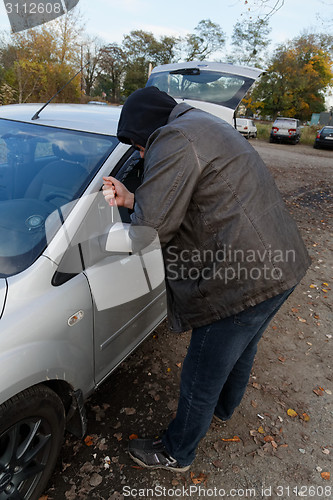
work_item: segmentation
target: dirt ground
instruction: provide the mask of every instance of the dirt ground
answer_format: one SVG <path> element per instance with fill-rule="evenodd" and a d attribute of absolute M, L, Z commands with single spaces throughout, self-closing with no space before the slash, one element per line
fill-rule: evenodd
<path fill-rule="evenodd" d="M 231 420 L 223 425 L 212 423 L 207 435 L 200 443 L 196 459 L 189 472 L 178 474 L 167 471 L 149 471 L 135 466 L 126 452 L 129 435 L 151 435 L 165 428 L 176 410 L 181 367 L 191 334 L 178 335 L 169 332 L 164 322 L 87 402 L 88 436 L 84 442 L 68 434 L 44 500 L 114 499 L 139 498 L 150 500 L 161 498 L 217 498 L 293 499 L 302 497 L 318 499 L 333 499 L 332 469 L 333 447 L 333 369 L 332 348 L 333 342 L 332 287 L 333 279 L 332 236 L 332 197 L 333 151 L 315 150 L 311 147 L 273 144 L 252 140 L 253 145 L 271 170 L 292 214 L 298 223 L 312 259 L 312 265 L 302 282 L 274 319 L 261 340 L 246 394 Z"/>

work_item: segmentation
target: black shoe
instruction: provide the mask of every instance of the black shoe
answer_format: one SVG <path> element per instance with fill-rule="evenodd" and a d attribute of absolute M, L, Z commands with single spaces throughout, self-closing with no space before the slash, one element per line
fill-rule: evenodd
<path fill-rule="evenodd" d="M 224 420 L 220 418 L 216 415 L 214 413 L 213 418 L 213 422 L 221 424 L 226 424 L 227 420 Z"/>
<path fill-rule="evenodd" d="M 147 468 L 160 468 L 180 472 L 186 472 L 190 467 L 190 465 L 182 466 L 172 457 L 168 454 L 163 444 L 161 439 L 157 437 L 154 439 L 135 439 L 129 442 L 129 454 L 134 461 L 141 466 Z"/>

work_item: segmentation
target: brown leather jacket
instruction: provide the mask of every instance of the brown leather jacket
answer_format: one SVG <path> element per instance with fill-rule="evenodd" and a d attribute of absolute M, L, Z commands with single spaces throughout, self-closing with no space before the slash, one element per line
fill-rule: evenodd
<path fill-rule="evenodd" d="M 143 183 L 136 192 L 136 201 L 131 226 L 147 226 L 157 230 L 163 250 L 166 278 L 169 326 L 176 331 L 183 331 L 206 324 L 237 313 L 295 286 L 303 276 L 310 264 L 310 259 L 294 221 L 289 214 L 272 177 L 262 160 L 246 139 L 223 120 L 181 102 L 174 108 L 166 125 L 156 130 L 150 137 L 146 147 Z"/>

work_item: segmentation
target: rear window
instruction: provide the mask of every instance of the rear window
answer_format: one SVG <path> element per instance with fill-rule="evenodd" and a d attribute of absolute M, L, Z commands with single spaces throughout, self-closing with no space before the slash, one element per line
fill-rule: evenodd
<path fill-rule="evenodd" d="M 284 118 L 282 119 L 278 119 L 274 122 L 273 126 L 275 126 L 285 128 L 292 128 L 290 127 L 296 128 L 297 124 L 297 120 L 293 119 L 290 119 Z"/>
<path fill-rule="evenodd" d="M 152 73 L 147 83 L 147 86 L 154 86 L 167 93 L 176 99 L 187 99 L 214 103 L 235 109 L 242 98 L 253 83 L 253 79 L 237 75 L 208 70 L 206 71 L 196 68 L 187 68 L 170 71 L 165 71 L 157 73 Z"/>
<path fill-rule="evenodd" d="M 331 134 L 333 134 L 333 127 L 327 127 L 322 130 L 322 134 L 323 136 L 327 136 Z"/>

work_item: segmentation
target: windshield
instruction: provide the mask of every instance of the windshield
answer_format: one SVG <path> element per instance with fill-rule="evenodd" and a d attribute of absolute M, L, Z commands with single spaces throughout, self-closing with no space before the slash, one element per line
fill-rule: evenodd
<path fill-rule="evenodd" d="M 147 83 L 147 86 L 155 86 L 161 90 L 166 92 L 174 98 L 196 100 L 214 103 L 235 109 L 241 100 L 253 83 L 253 79 L 242 76 L 223 73 L 216 71 L 204 71 L 197 68 L 190 68 L 166 72 L 152 73 Z"/>
<path fill-rule="evenodd" d="M 56 210 L 60 215 L 53 220 L 63 221 L 74 201 L 80 197 L 98 169 L 118 143 L 118 140 L 114 137 L 62 129 L 33 124 L 0 119 L 0 277 L 7 277 L 22 271 L 31 265 L 46 247 L 45 221 Z M 57 227 L 52 228 L 53 234 L 58 230 L 61 222 L 57 222 Z"/>

